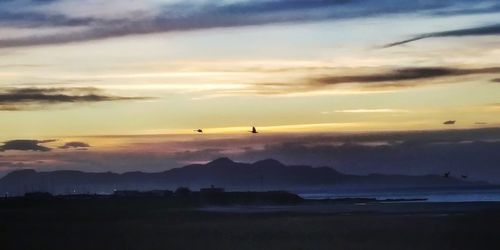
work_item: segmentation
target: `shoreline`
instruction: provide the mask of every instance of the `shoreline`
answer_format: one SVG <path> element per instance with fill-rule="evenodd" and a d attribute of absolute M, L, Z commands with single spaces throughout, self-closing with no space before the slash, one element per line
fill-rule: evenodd
<path fill-rule="evenodd" d="M 423 201 L 421 202 L 370 202 L 366 203 L 362 202 L 353 203 L 313 204 L 305 204 L 282 206 L 277 205 L 273 206 L 206 206 L 197 209 L 200 211 L 222 213 L 249 214 L 282 213 L 315 214 L 357 214 L 361 213 L 378 214 L 405 214 L 409 215 L 420 214 L 451 214 L 500 212 L 500 202 L 431 202 Z"/>

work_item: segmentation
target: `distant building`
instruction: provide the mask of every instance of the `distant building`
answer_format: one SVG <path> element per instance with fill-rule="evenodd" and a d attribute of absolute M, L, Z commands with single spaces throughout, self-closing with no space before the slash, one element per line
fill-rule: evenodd
<path fill-rule="evenodd" d="M 160 190 L 144 191 L 144 192 L 132 190 L 117 190 L 113 192 L 114 197 L 115 196 L 124 197 L 157 197 L 172 196 L 173 192 L 169 190 Z"/>
<path fill-rule="evenodd" d="M 213 185 L 210 185 L 212 186 L 208 188 L 204 188 L 200 189 L 200 193 L 203 194 L 213 194 L 224 193 L 225 191 L 225 189 L 223 188 L 218 188 Z"/>

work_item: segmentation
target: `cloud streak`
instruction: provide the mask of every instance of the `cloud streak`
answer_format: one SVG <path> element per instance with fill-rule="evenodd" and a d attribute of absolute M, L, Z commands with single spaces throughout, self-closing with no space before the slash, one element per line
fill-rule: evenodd
<path fill-rule="evenodd" d="M 94 88 L 5 88 L 0 90 L 0 110 L 7 111 L 23 110 L 27 109 L 38 108 L 45 105 L 49 105 L 67 103 L 86 103 L 112 101 L 135 100 L 148 99 L 145 97 L 127 97 L 107 95 L 98 89 Z"/>
<path fill-rule="evenodd" d="M 9 11 L 5 11 L 7 18 L 0 18 L 0 23 L 29 26 L 85 26 L 86 30 L 75 32 L 64 32 L 47 35 L 35 35 L 18 38 L 10 38 L 0 39 L 0 48 L 34 46 L 71 43 L 134 35 L 168 32 L 257 25 L 343 19 L 419 12 L 426 13 L 433 11 L 434 15 L 449 15 L 448 9 L 470 3 L 472 1 L 464 0 L 453 1 L 449 0 L 420 2 L 395 0 L 377 1 L 372 2 L 351 0 L 265 0 L 263 1 L 208 2 L 191 1 L 180 3 L 161 4 L 155 8 L 158 13 L 150 13 L 143 15 L 130 15 L 125 19 L 113 19 L 103 16 L 81 17 L 72 16 L 72 13 L 46 13 L 42 12 L 24 13 Z M 497 5 L 490 8 L 474 9 L 474 13 L 497 11 Z M 433 36 L 439 36 L 454 35 L 450 32 L 434 33 Z M 461 14 L 467 13 L 468 9 L 458 8 Z M 63 1 L 48 1 L 54 6 Z M 483 0 L 474 4 L 489 3 L 491 1 Z"/>
<path fill-rule="evenodd" d="M 479 74 L 500 74 L 500 67 L 477 68 L 473 69 L 467 69 L 443 67 L 416 67 L 414 68 L 407 68 L 397 69 L 387 72 L 375 74 L 356 75 L 346 76 L 335 76 L 319 78 L 313 80 L 314 83 L 325 85 L 332 85 L 348 83 L 370 83 L 393 82 L 398 82 L 425 79 L 449 77 L 456 76 L 461 76 Z"/>
<path fill-rule="evenodd" d="M 399 68 L 388 70 L 384 69 L 381 73 L 374 72 L 366 73 L 360 72 L 359 74 L 345 75 L 332 74 L 324 73 L 323 76 L 311 77 L 299 80 L 292 80 L 289 82 L 283 82 L 271 83 L 267 82 L 254 84 L 253 89 L 254 93 L 267 95 L 296 93 L 300 92 L 304 93 L 313 91 L 322 90 L 329 87 L 333 87 L 345 84 L 358 84 L 361 89 L 354 93 L 359 93 L 363 91 L 381 91 L 394 89 L 409 88 L 434 83 L 438 80 L 443 79 L 453 79 L 460 77 L 479 75 L 500 74 L 500 67 L 470 68 L 436 67 L 409 67 L 407 68 Z"/>
<path fill-rule="evenodd" d="M 27 28 L 52 27 L 62 27 L 85 26 L 90 25 L 98 20 L 90 18 L 73 18 L 60 14 L 47 14 L 32 12 L 17 12 L 1 11 L 0 9 L 0 25 L 5 26 Z"/>
<path fill-rule="evenodd" d="M 474 36 L 476 36 L 500 35 L 500 24 L 493 24 L 495 25 L 484 26 L 471 28 L 451 30 L 449 31 L 438 32 L 425 34 L 414 37 L 413 38 L 388 44 L 382 47 L 384 48 L 388 48 L 396 46 L 402 45 L 416 41 L 429 38 L 450 37 Z"/>
<path fill-rule="evenodd" d="M 185 31 L 216 28 L 248 26 L 287 22 L 293 22 L 325 19 L 329 16 L 312 14 L 306 11 L 344 4 L 351 1 L 345 0 L 317 1 L 294 0 L 292 1 L 268 1 L 246 2 L 219 5 L 208 3 L 198 6 L 196 11 L 185 11 L 194 8 L 188 4 L 172 6 L 165 6 L 159 15 L 135 19 L 111 20 L 93 20 L 95 25 L 89 25 L 87 30 L 76 32 L 67 32 L 50 35 L 40 35 L 9 39 L 0 39 L 0 48 L 20 47 L 70 43 L 144 34 L 179 31 Z M 21 20 L 27 22 L 30 20 Z"/>

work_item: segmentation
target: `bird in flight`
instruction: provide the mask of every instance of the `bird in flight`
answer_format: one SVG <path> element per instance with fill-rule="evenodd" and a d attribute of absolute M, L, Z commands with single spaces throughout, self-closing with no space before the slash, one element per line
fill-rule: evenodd
<path fill-rule="evenodd" d="M 203 133 L 203 130 L 202 129 L 198 129 L 196 130 L 192 130 L 199 133 Z"/>
<path fill-rule="evenodd" d="M 466 175 L 462 175 L 460 176 L 464 179 L 467 179 L 469 177 Z"/>
<path fill-rule="evenodd" d="M 254 128 L 253 126 L 251 131 L 247 131 L 254 134 L 258 133 L 255 127 Z"/>
<path fill-rule="evenodd" d="M 443 176 L 446 178 L 448 178 L 450 176 L 450 172 L 446 172 L 446 174 L 445 172 Z"/>
<path fill-rule="evenodd" d="M 457 122 L 454 120 L 449 120 L 442 123 L 445 125 L 453 125 Z"/>

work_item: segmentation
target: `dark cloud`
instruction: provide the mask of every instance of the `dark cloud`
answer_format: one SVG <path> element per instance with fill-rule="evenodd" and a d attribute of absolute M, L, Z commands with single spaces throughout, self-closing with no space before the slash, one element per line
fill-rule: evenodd
<path fill-rule="evenodd" d="M 353 75 L 351 76 L 338 76 L 318 78 L 312 82 L 330 85 L 348 83 L 369 83 L 390 82 L 394 82 L 415 80 L 433 78 L 437 78 L 468 75 L 479 74 L 500 74 L 500 67 L 481 68 L 473 69 L 447 68 L 448 67 L 420 67 L 416 68 L 410 68 L 396 69 L 392 71 L 378 74 Z"/>
<path fill-rule="evenodd" d="M 51 27 L 60 27 L 83 26 L 88 26 L 98 21 L 91 18 L 71 18 L 64 15 L 58 14 L 46 14 L 31 12 L 14 12 L 4 11 L 0 10 L 0 26 L 20 27 L 24 28 Z"/>
<path fill-rule="evenodd" d="M 305 92 L 312 91 L 326 87 L 344 84 L 359 84 L 364 89 L 372 90 L 370 89 L 390 88 L 388 89 L 415 87 L 420 85 L 424 85 L 434 83 L 451 83 L 460 81 L 437 81 L 437 80 L 485 74 L 500 74 L 500 67 L 474 68 L 431 67 L 411 67 L 389 70 L 385 70 L 380 73 L 360 73 L 357 75 L 334 75 L 330 76 L 326 74 L 320 77 L 316 77 L 308 78 L 298 81 L 271 83 L 258 83 L 251 89 L 252 93 L 263 94 L 278 94 L 298 92 Z M 426 79 L 428 81 L 417 81 Z"/>
<path fill-rule="evenodd" d="M 202 4 L 190 3 L 180 3 L 167 5 L 160 7 L 160 14 L 152 17 L 139 16 L 121 20 L 75 18 L 69 18 L 65 16 L 53 16 L 34 13 L 29 15 L 7 14 L 11 18 L 5 18 L 4 22 L 19 23 L 28 26 L 34 26 L 43 24 L 66 25 L 85 25 L 89 28 L 80 32 L 66 32 L 50 35 L 41 35 L 18 38 L 10 38 L 0 39 L 0 47 L 5 48 L 69 43 L 110 38 L 131 35 L 218 28 L 293 22 L 299 22 L 353 18 L 420 12 L 426 14 L 440 15 L 449 14 L 448 10 L 460 11 L 465 15 L 470 8 L 463 8 L 465 4 L 491 3 L 487 0 L 472 1 L 468 0 L 414 1 L 388 0 L 380 1 L 338 0 L 275 0 L 273 1 L 241 1 L 230 3 L 222 3 L 215 1 L 209 1 Z M 497 11 L 495 6 L 471 10 L 475 13 Z"/>
<path fill-rule="evenodd" d="M 401 45 L 420 40 L 429 38 L 448 37 L 474 36 L 500 35 L 500 24 L 495 24 L 493 25 L 485 26 L 470 28 L 453 30 L 440 32 L 430 33 L 417 36 L 410 39 L 388 44 L 383 47 L 387 48 Z"/>
<path fill-rule="evenodd" d="M 46 143 L 56 141 L 54 140 L 10 140 L 12 141 L 8 141 L 4 142 L 4 145 L 0 146 L 0 151 L 16 150 L 19 151 L 37 151 L 46 152 L 51 150 L 51 148 L 45 146 L 39 145 Z"/>
<path fill-rule="evenodd" d="M 29 10 L 34 6 L 35 8 L 44 5 L 60 2 L 60 0 L 2 0 L 0 3 L 0 27 L 16 27 L 27 28 L 50 27 L 62 27 L 85 26 L 95 24 L 101 20 L 87 17 L 70 17 L 71 13 L 61 14 L 49 12 L 37 11 Z"/>
<path fill-rule="evenodd" d="M 5 88 L 0 90 L 0 110 L 9 111 L 21 110 L 34 108 L 38 108 L 41 106 L 49 104 L 72 103 L 85 103 L 109 101 L 134 100 L 147 99 L 144 97 L 123 97 L 103 94 L 101 90 L 94 88 Z"/>
<path fill-rule="evenodd" d="M 489 3 L 489 4 L 481 6 L 481 5 L 477 6 L 474 8 L 451 9 L 449 9 L 432 11 L 431 14 L 438 16 L 446 16 L 461 15 L 482 14 L 492 13 L 499 12 L 500 10 L 500 4 L 492 2 Z"/>
<path fill-rule="evenodd" d="M 90 145 L 84 142 L 79 142 L 75 141 L 73 142 L 68 142 L 64 144 L 65 145 L 58 147 L 61 149 L 72 149 L 70 148 L 76 149 L 80 149 L 89 148 L 90 146 Z"/>

